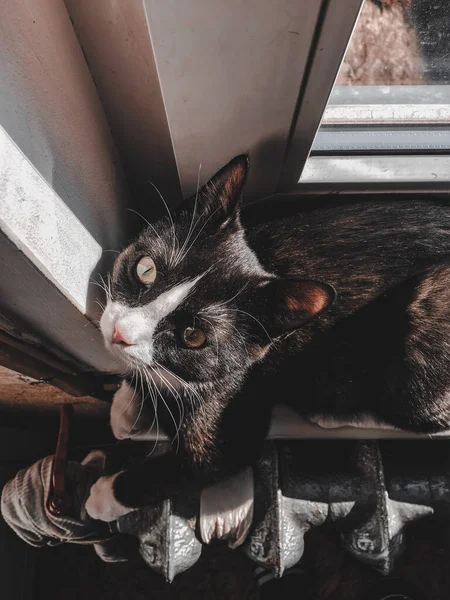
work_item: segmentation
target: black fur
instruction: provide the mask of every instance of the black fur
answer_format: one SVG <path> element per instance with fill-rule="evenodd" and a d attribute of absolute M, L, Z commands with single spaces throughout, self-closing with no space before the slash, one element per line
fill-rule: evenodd
<path fill-rule="evenodd" d="M 450 208 L 443 203 L 412 199 L 399 201 L 365 199 L 302 211 L 300 204 L 252 204 L 239 211 L 239 202 L 247 171 L 246 157 L 237 157 L 180 209 L 174 217 L 176 235 L 181 245 L 191 231 L 190 248 L 183 261 L 171 268 L 167 263 L 167 249 L 173 245 L 173 229 L 168 217 L 150 226 L 117 260 L 113 277 L 112 298 L 130 307 L 144 306 L 178 283 L 206 272 L 192 294 L 158 325 L 154 338 L 154 359 L 188 382 L 201 398 L 201 402 L 184 392 L 184 418 L 179 431 L 179 448 L 119 476 L 115 485 L 116 497 L 129 507 L 186 491 L 186 486 L 201 487 L 248 466 L 258 455 L 268 428 L 272 406 L 282 400 L 305 417 L 320 414 L 346 419 L 368 414 L 381 421 L 416 432 L 431 432 L 446 429 L 450 420 Z M 154 286 L 145 289 L 134 277 L 135 263 L 142 255 L 151 255 L 159 269 Z M 180 343 L 179 330 L 190 325 L 204 329 L 208 342 L 200 349 L 187 349 Z M 173 414 L 179 414 L 176 400 L 169 389 L 161 390 Z M 168 411 L 162 410 L 159 416 L 168 432 L 176 433 Z M 194 206 L 199 220 L 192 220 Z M 151 412 L 152 405 L 149 401 L 144 409 Z"/>

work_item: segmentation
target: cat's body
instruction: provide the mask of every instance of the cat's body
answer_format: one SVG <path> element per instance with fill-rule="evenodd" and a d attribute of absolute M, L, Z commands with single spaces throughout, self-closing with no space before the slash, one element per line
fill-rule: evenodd
<path fill-rule="evenodd" d="M 153 225 L 118 258 L 113 276 L 112 296 L 100 323 L 108 347 L 127 361 L 134 373 L 146 374 L 149 390 L 129 378 L 113 402 L 112 422 L 119 438 L 128 432 L 120 430 L 121 415 L 129 410 L 150 427 L 155 425 L 155 405 L 159 424 L 175 437 L 173 451 L 110 479 L 110 496 L 105 495 L 105 482 L 93 489 L 87 508 L 92 516 L 105 519 L 121 513 L 121 505 L 134 506 L 204 486 L 243 469 L 258 456 L 275 402 L 286 402 L 305 417 L 329 416 L 348 420 L 365 415 L 400 428 L 426 432 L 447 429 L 450 418 L 450 210 L 440 203 L 368 201 L 302 212 L 289 206 L 282 217 L 258 204 L 245 208 L 241 218 L 238 206 L 246 171 L 245 159 L 238 157 L 181 209 L 172 222 L 167 219 Z"/>
<path fill-rule="evenodd" d="M 250 206 L 248 220 L 244 211 L 243 218 L 249 244 L 253 247 L 265 268 L 279 276 L 326 281 L 337 289 L 337 300 L 317 319 L 295 331 L 259 367 L 262 373 L 271 374 L 265 386 L 273 385 L 278 397 L 305 416 L 321 415 L 350 420 L 361 415 L 369 415 L 400 428 L 424 432 L 448 428 L 450 421 L 450 207 L 436 201 L 411 199 L 399 201 L 363 199 L 346 205 L 327 206 L 274 219 L 258 219 L 257 204 Z M 298 391 L 283 395 L 282 389 Z"/>

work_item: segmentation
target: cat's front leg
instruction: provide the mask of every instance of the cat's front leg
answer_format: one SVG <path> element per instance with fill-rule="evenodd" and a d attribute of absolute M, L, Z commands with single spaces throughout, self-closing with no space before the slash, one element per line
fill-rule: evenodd
<path fill-rule="evenodd" d="M 254 494 L 253 471 L 249 467 L 236 475 L 206 488 L 201 491 L 200 496 L 199 519 L 200 533 L 204 542 L 208 543 L 215 538 L 228 540 L 228 544 L 231 548 L 235 548 L 243 543 L 250 529 L 253 516 Z M 119 477 L 126 474 L 120 473 L 112 476 L 100 478 L 92 488 L 90 496 L 86 504 L 86 510 L 91 518 L 109 522 L 116 520 L 135 509 L 125 506 L 117 499 L 115 491 L 115 483 Z M 187 491 L 184 486 L 183 491 Z"/>
<path fill-rule="evenodd" d="M 174 454 L 168 453 L 143 464 L 139 464 L 128 470 L 117 473 L 111 476 L 103 476 L 92 486 L 89 497 L 86 503 L 86 511 L 91 518 L 106 521 L 113 521 L 137 508 L 152 504 L 167 498 L 173 498 L 181 494 L 188 494 L 199 491 L 203 479 L 196 479 L 188 468 L 184 467 Z"/>
<path fill-rule="evenodd" d="M 92 517 L 108 520 L 124 511 L 152 504 L 167 498 L 175 499 L 184 495 L 199 494 L 204 488 L 234 476 L 252 464 L 259 456 L 269 426 L 271 414 L 271 403 L 265 402 L 255 391 L 247 388 L 230 401 L 221 403 L 211 403 L 190 411 L 186 415 L 179 433 L 180 445 L 178 452 L 170 452 L 137 465 L 110 478 L 103 482 L 99 481 L 92 489 L 92 497 L 86 506 L 88 512 Z"/>
<path fill-rule="evenodd" d="M 85 506 L 87 513 L 91 518 L 108 522 L 114 521 L 135 509 L 122 505 L 116 498 L 114 492 L 114 483 L 121 473 L 110 476 L 106 476 L 100 477 L 90 490 L 90 494 Z"/>
<path fill-rule="evenodd" d="M 125 379 L 114 396 L 110 413 L 110 426 L 115 437 L 120 440 L 128 438 L 139 439 L 145 439 L 145 435 L 149 432 L 149 420 L 141 396 Z M 121 473 L 117 473 L 111 476 L 102 476 L 92 487 L 86 505 L 87 512 L 91 518 L 108 522 L 116 520 L 134 509 L 123 505 L 115 499 L 113 488 L 115 480 Z"/>

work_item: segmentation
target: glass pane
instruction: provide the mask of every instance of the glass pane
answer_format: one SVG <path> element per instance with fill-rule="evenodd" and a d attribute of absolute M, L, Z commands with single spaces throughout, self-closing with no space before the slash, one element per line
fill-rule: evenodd
<path fill-rule="evenodd" d="M 365 0 L 346 53 L 312 150 L 315 154 L 377 152 L 430 152 L 450 150 L 450 0 Z"/>
<path fill-rule="evenodd" d="M 450 2 L 446 0 L 366 0 L 363 6 L 337 80 L 336 85 L 393 85 L 444 84 L 450 82 Z"/>

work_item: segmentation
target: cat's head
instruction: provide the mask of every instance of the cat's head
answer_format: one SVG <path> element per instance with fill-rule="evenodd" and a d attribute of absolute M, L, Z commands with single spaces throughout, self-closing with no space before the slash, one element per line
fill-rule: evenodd
<path fill-rule="evenodd" d="M 112 275 L 111 294 L 101 320 L 101 328 L 107 347 L 134 372 L 147 373 L 148 378 L 176 387 L 180 379 L 194 386 L 211 385 L 227 377 L 245 373 L 254 362 L 262 359 L 276 339 L 315 317 L 329 304 L 333 297 L 333 290 L 325 284 L 299 280 L 281 280 L 264 270 L 253 251 L 247 244 L 239 216 L 239 206 L 248 168 L 247 156 L 238 156 L 223 168 L 175 213 L 147 226 L 137 239 L 117 257 Z"/>

